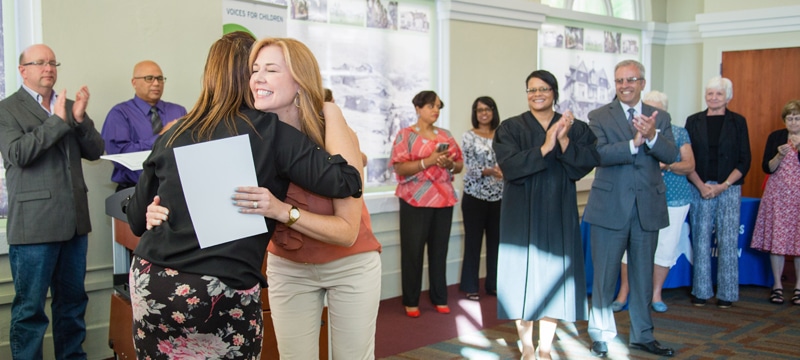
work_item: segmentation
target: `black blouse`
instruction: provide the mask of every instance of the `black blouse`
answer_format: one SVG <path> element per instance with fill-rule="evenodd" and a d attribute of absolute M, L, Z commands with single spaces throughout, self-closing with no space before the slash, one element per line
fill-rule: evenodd
<path fill-rule="evenodd" d="M 770 134 L 767 140 L 765 147 L 764 155 L 762 161 L 762 167 L 763 171 L 767 174 L 771 174 L 774 172 L 770 170 L 769 165 L 769 161 L 778 154 L 778 147 L 788 143 L 788 134 L 789 134 L 787 129 L 782 129 L 774 131 Z M 800 162 L 800 152 L 798 152 L 797 157 Z"/>
<path fill-rule="evenodd" d="M 249 289 L 259 282 L 266 287 L 266 281 L 261 269 L 269 239 L 275 228 L 275 220 L 264 218 L 270 232 L 202 249 L 199 246 L 181 185 L 173 148 L 196 143 L 190 131 L 183 132 L 173 143 L 171 148 L 164 146 L 176 127 L 171 129 L 158 139 L 151 154 L 144 163 L 144 168 L 134 194 L 127 208 L 128 221 L 134 234 L 142 236 L 135 254 L 158 265 L 193 274 L 215 276 L 234 289 Z M 290 182 L 324 196 L 338 198 L 361 195 L 361 179 L 358 171 L 347 163 L 341 156 L 329 154 L 296 129 L 279 121 L 277 115 L 244 108 L 242 112 L 252 121 L 254 129 L 241 119 L 236 119 L 235 123 L 238 134 L 232 134 L 223 123 L 215 129 L 212 140 L 243 134 L 249 135 L 259 186 L 267 188 L 279 199 L 284 199 Z M 146 232 L 146 208 L 152 201 L 155 195 L 160 195 L 162 205 L 170 210 L 168 222 Z"/>

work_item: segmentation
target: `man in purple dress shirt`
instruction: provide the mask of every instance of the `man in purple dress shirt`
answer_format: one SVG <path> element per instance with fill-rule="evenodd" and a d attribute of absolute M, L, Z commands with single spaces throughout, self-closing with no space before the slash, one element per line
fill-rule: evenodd
<path fill-rule="evenodd" d="M 131 83 L 135 91 L 135 95 L 132 99 L 115 105 L 108 114 L 105 120 L 101 134 L 105 142 L 105 149 L 107 154 L 117 154 L 151 150 L 154 143 L 158 136 L 170 128 L 178 118 L 187 114 L 186 110 L 183 106 L 161 100 L 166 80 L 158 64 L 148 59 L 135 64 Z M 138 181 L 141 171 L 132 171 L 115 162 L 111 180 L 118 184 L 116 191 L 135 186 Z"/>

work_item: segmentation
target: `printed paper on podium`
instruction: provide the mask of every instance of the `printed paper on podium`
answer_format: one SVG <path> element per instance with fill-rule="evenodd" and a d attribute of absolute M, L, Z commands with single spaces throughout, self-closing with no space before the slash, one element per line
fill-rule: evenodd
<path fill-rule="evenodd" d="M 204 248 L 267 232 L 264 216 L 253 214 L 243 214 L 238 212 L 239 207 L 233 205 L 232 197 L 237 186 L 258 186 L 249 138 L 246 134 L 233 137 L 178 147 L 174 151 L 181 182 L 189 211 L 201 248 Z"/>
<path fill-rule="evenodd" d="M 109 160 L 114 162 L 120 164 L 130 170 L 134 171 L 143 170 L 143 163 L 151 153 L 150 149 L 145 151 L 106 155 L 102 155 L 101 159 Z"/>

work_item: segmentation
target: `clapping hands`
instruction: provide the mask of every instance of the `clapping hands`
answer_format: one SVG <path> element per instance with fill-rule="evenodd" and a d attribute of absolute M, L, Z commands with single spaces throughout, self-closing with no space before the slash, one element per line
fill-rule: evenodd
<path fill-rule="evenodd" d="M 639 146 L 643 144 L 647 140 L 651 140 L 655 137 L 656 133 L 656 117 L 659 111 L 655 111 L 649 116 L 641 114 L 637 115 L 633 118 L 633 126 L 637 131 L 634 137 L 634 146 Z"/>

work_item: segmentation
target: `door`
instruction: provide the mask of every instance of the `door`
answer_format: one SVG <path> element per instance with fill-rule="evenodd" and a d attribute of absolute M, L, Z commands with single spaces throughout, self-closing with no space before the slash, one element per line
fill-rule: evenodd
<path fill-rule="evenodd" d="M 769 134 L 774 131 L 785 127 L 780 115 L 784 105 L 790 100 L 800 98 L 800 47 L 787 48 L 722 52 L 722 76 L 731 80 L 733 84 L 734 96 L 728 105 L 729 109 L 742 115 L 747 119 L 752 158 L 751 166 L 742 189 L 742 196 L 760 198 L 762 194 L 762 185 L 766 177 L 761 166 L 766 141 Z"/>

